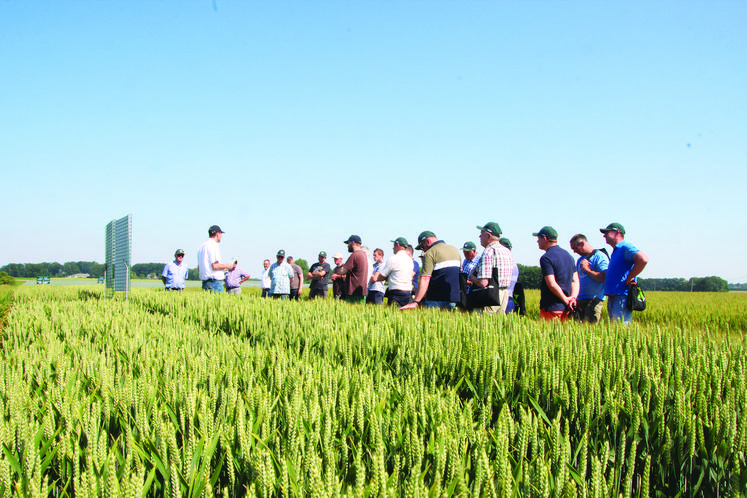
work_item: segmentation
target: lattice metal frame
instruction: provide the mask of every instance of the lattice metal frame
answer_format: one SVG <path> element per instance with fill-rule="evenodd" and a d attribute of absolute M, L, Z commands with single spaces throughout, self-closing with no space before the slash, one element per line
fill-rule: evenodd
<path fill-rule="evenodd" d="M 105 294 L 107 298 L 113 297 L 115 292 L 125 292 L 125 299 L 130 289 L 131 245 L 131 237 L 132 227 L 131 214 L 122 218 L 114 220 L 107 224 L 105 236 L 105 259 L 106 263 Z"/>

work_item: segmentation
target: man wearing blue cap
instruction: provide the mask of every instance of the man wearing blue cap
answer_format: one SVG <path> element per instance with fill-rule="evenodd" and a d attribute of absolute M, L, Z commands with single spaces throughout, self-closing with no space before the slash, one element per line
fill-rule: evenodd
<path fill-rule="evenodd" d="M 368 260 L 365 253 L 361 248 L 362 240 L 360 236 L 356 235 L 351 235 L 344 243 L 348 245 L 348 250 L 351 254 L 346 262 L 339 268 L 338 272 L 332 275 L 333 280 L 345 279 L 345 301 L 351 303 L 364 303 L 367 295 L 368 283 L 368 273 L 369 267 Z"/>
<path fill-rule="evenodd" d="M 627 308 L 628 287 L 644 269 L 648 262 L 648 257 L 635 246 L 625 240 L 625 228 L 619 223 L 610 223 L 607 227 L 600 229 L 607 244 L 613 247 L 605 279 L 605 293 L 608 298 L 608 313 L 610 320 L 620 320 L 627 324 L 632 321 L 632 311 Z"/>

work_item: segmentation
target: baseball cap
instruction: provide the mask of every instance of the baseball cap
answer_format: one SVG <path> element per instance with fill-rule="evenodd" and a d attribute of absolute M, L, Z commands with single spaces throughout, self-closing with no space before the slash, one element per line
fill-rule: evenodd
<path fill-rule="evenodd" d="M 327 256 L 326 252 L 325 251 L 321 251 L 319 254 L 319 256 L 326 258 Z"/>
<path fill-rule="evenodd" d="M 466 241 L 468 242 L 465 242 L 462 249 L 465 251 L 471 251 L 476 250 L 476 245 L 475 243 L 471 241 Z"/>
<path fill-rule="evenodd" d="M 347 240 L 344 241 L 345 244 L 352 242 L 354 243 L 361 244 L 362 242 L 361 237 L 357 235 L 350 235 Z"/>
<path fill-rule="evenodd" d="M 342 259 L 343 257 L 344 256 L 340 253 L 338 252 L 333 255 L 333 259 Z"/>
<path fill-rule="evenodd" d="M 220 232 L 221 233 L 226 233 L 217 225 L 212 225 L 209 229 L 209 235 L 213 235 Z"/>
<path fill-rule="evenodd" d="M 557 240 L 558 232 L 551 226 L 544 226 L 538 231 L 540 232 L 533 233 L 533 236 L 538 236 L 545 237 L 550 240 Z"/>
<path fill-rule="evenodd" d="M 391 241 L 395 243 L 396 243 L 403 247 L 407 247 L 409 244 L 406 238 L 402 237 L 399 237 L 394 240 Z"/>
<path fill-rule="evenodd" d="M 610 223 L 606 228 L 599 229 L 601 233 L 605 233 L 609 231 L 617 231 L 622 234 L 625 235 L 625 229 L 622 224 L 616 222 L 612 222 L 614 223 Z"/>
<path fill-rule="evenodd" d="M 426 239 L 432 237 L 436 237 L 436 235 L 431 231 L 426 230 L 426 231 L 421 232 L 418 237 L 418 245 L 414 249 L 419 250 L 423 249 L 422 244 Z"/>
<path fill-rule="evenodd" d="M 505 237 L 501 237 L 499 240 L 500 244 L 510 250 L 512 249 L 512 245 L 511 241 L 507 238 Z"/>
<path fill-rule="evenodd" d="M 285 251 L 281 249 L 281 250 L 278 251 L 276 256 L 281 256 L 285 257 Z"/>
<path fill-rule="evenodd" d="M 175 257 L 179 255 L 183 255 L 185 254 L 183 250 L 181 249 L 177 249 L 174 254 Z"/>
<path fill-rule="evenodd" d="M 478 226 L 476 227 L 482 231 L 485 231 L 499 238 L 502 233 L 502 230 L 497 222 L 489 222 L 482 226 Z"/>

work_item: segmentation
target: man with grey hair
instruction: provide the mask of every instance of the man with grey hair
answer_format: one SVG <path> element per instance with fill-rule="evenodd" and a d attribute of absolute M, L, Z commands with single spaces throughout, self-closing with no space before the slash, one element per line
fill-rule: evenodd
<path fill-rule="evenodd" d="M 508 303 L 509 293 L 508 289 L 510 285 L 513 266 L 512 254 L 507 248 L 500 244 L 501 228 L 497 222 L 489 222 L 482 226 L 476 226 L 480 231 L 480 243 L 485 248 L 476 266 L 470 275 L 469 279 L 472 284 L 472 293 L 477 289 L 485 288 L 490 284 L 490 280 L 494 275 L 495 269 L 496 280 L 495 284 L 499 289 L 499 305 L 486 306 L 474 309 L 474 311 L 493 313 L 505 313 Z"/>

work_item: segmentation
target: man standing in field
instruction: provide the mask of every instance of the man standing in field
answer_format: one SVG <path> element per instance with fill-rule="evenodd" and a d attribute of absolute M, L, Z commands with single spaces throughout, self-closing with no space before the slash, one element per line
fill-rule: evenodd
<path fill-rule="evenodd" d="M 604 234 L 605 240 L 613 249 L 606 275 L 604 292 L 608 297 L 608 313 L 610 320 L 621 320 L 626 324 L 632 321 L 632 311 L 627 308 L 628 287 L 644 269 L 649 261 L 648 257 L 635 246 L 625 240 L 625 228 L 619 223 L 610 223 L 607 227 L 599 230 Z"/>
<path fill-rule="evenodd" d="M 332 272 L 331 276 L 333 288 L 333 295 L 335 299 L 343 299 L 345 295 L 345 290 L 344 288 L 345 282 L 344 278 L 335 278 L 333 275 L 340 274 L 343 262 L 343 255 L 339 252 L 334 254 L 333 259 L 334 264 L 335 262 L 335 267 Z"/>
<path fill-rule="evenodd" d="M 180 291 L 184 290 L 185 284 L 185 279 L 187 278 L 188 270 L 187 265 L 183 263 L 184 257 L 184 251 L 178 248 L 174 254 L 175 260 L 165 265 L 162 274 L 161 278 L 165 286 L 165 291 Z"/>
<path fill-rule="evenodd" d="M 376 248 L 373 253 L 373 264 L 370 269 L 371 277 L 369 281 L 366 302 L 368 304 L 383 304 L 385 289 L 384 283 L 373 278 L 373 277 L 383 266 L 384 253 L 382 249 Z"/>
<path fill-rule="evenodd" d="M 465 292 L 468 293 L 471 286 L 469 280 L 469 276 L 477 265 L 479 260 L 476 258 L 477 252 L 475 243 L 471 241 L 468 241 L 463 244 L 462 252 L 464 256 L 464 260 L 462 261 L 461 272 L 464 275 L 466 282 Z"/>
<path fill-rule="evenodd" d="M 482 226 L 476 226 L 480 231 L 480 242 L 484 249 L 478 262 L 469 277 L 473 290 L 487 287 L 493 275 L 493 269 L 497 270 L 497 284 L 499 288 L 500 305 L 488 306 L 475 310 L 490 313 L 505 313 L 508 304 L 509 290 L 513 266 L 512 252 L 500 243 L 501 229 L 497 222 L 489 222 Z"/>
<path fill-rule="evenodd" d="M 369 265 L 367 257 L 361 246 L 362 241 L 359 235 L 351 235 L 344 243 L 348 245 L 348 250 L 351 254 L 345 264 L 339 267 L 338 273 L 333 274 L 332 280 L 344 279 L 345 301 L 351 303 L 364 303 L 367 295 L 368 285 L 368 277 Z"/>
<path fill-rule="evenodd" d="M 327 298 L 328 286 L 330 279 L 330 265 L 326 261 L 327 256 L 325 251 L 321 251 L 318 256 L 318 262 L 314 263 L 309 270 L 307 276 L 311 281 L 309 287 L 309 300 L 315 299 L 316 297 Z"/>
<path fill-rule="evenodd" d="M 290 299 L 298 301 L 299 298 L 302 293 L 304 276 L 303 278 L 303 269 L 298 265 L 294 263 L 294 258 L 289 256 L 287 259 L 288 263 L 293 270 L 293 277 L 290 284 Z"/>
<path fill-rule="evenodd" d="M 261 297 L 269 297 L 270 295 L 271 279 L 269 273 L 269 269 L 271 264 L 269 259 L 265 259 L 263 263 L 264 270 L 260 278 L 262 291 Z"/>
<path fill-rule="evenodd" d="M 557 244 L 558 233 L 552 226 L 544 226 L 540 231 L 532 234 L 537 238 L 538 247 L 546 253 L 540 259 L 540 267 L 543 278 L 541 282 L 540 314 L 542 319 L 549 320 L 559 319 L 564 322 L 571 311 L 575 310 L 576 302 L 579 290 L 579 282 L 573 257 Z"/>
<path fill-rule="evenodd" d="M 237 265 L 237 260 L 234 260 L 235 268 L 226 274 L 225 285 L 226 291 L 231 294 L 240 295 L 241 293 L 241 284 L 250 278 L 250 274 Z"/>
<path fill-rule="evenodd" d="M 580 288 L 578 297 L 576 318 L 581 322 L 586 322 L 595 324 L 600 321 L 605 298 L 604 288 L 605 284 L 605 278 L 609 263 L 609 259 L 605 251 L 594 249 L 584 234 L 575 234 L 570 241 L 570 248 L 581 257 L 577 258 L 576 267 L 579 276 Z"/>
<path fill-rule="evenodd" d="M 418 237 L 418 244 L 415 249 L 424 250 L 423 264 L 418 286 L 418 290 L 414 300 L 399 309 L 414 309 L 425 299 L 425 307 L 453 310 L 460 301 L 460 294 L 459 275 L 461 263 L 459 252 L 456 247 L 446 244 L 443 240 L 439 240 L 432 231 L 422 231 Z"/>
<path fill-rule="evenodd" d="M 384 265 L 372 275 L 372 280 L 382 282 L 388 280 L 389 284 L 389 290 L 388 305 L 396 304 L 401 307 L 407 305 L 410 301 L 412 290 L 412 281 L 414 270 L 412 259 L 407 250 L 408 242 L 404 237 L 399 237 L 393 241 L 393 249 L 394 255 L 388 259 Z"/>
<path fill-rule="evenodd" d="M 213 225 L 208 229 L 209 238 L 199 248 L 197 253 L 199 277 L 202 282 L 202 289 L 214 292 L 222 292 L 224 286 L 225 270 L 229 271 L 234 269 L 235 265 L 234 263 L 225 264 L 220 262 L 221 258 L 219 244 L 222 239 L 223 232 L 219 226 Z"/>
<path fill-rule="evenodd" d="M 506 309 L 506 313 L 514 312 L 517 308 L 514 296 L 515 289 L 518 282 L 519 274 L 520 274 L 518 264 L 513 260 L 511 279 L 508 289 L 508 303 Z M 512 251 L 512 243 L 507 237 L 501 237 L 499 241 L 501 245 L 510 251 Z"/>
<path fill-rule="evenodd" d="M 293 269 L 285 260 L 285 251 L 281 249 L 278 252 L 276 256 L 276 262 L 270 266 L 269 273 L 271 280 L 270 295 L 275 299 L 289 299 L 290 293 L 290 284 L 293 277 Z"/>

